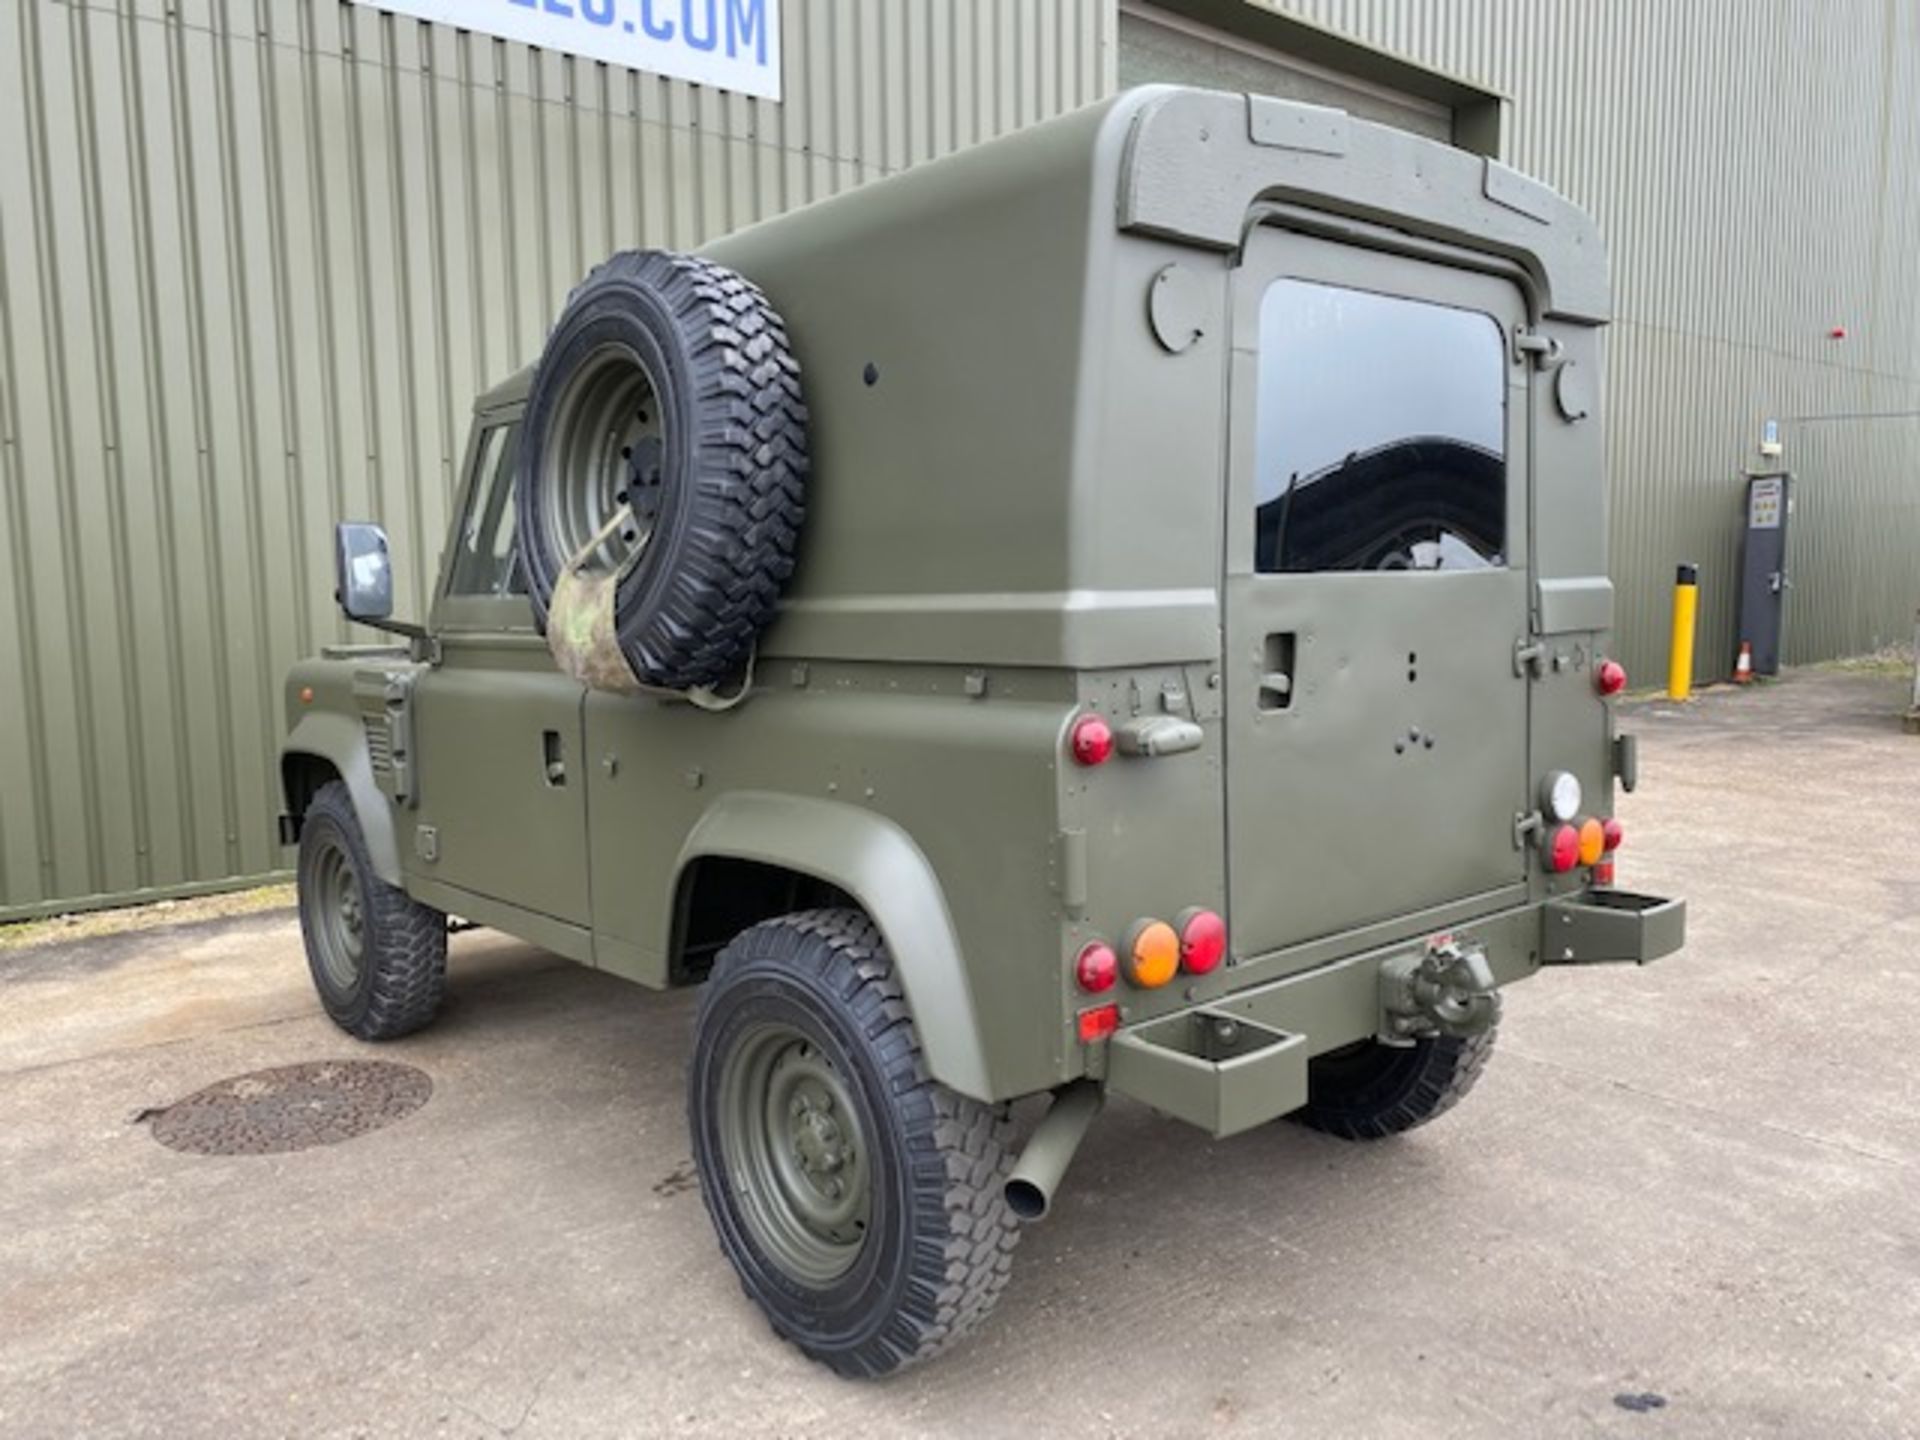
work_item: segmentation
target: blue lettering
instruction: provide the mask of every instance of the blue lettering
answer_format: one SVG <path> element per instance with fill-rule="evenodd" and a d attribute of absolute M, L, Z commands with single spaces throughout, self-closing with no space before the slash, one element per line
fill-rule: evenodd
<path fill-rule="evenodd" d="M 539 7 L 539 0 L 508 0 L 508 3 L 524 8 L 535 9 Z"/>
<path fill-rule="evenodd" d="M 543 0 L 543 8 L 545 13 L 566 18 L 574 18 L 574 13 L 570 5 L 564 0 Z"/>
<path fill-rule="evenodd" d="M 718 20 L 715 0 L 683 0 L 682 12 L 684 37 L 687 44 L 694 49 L 713 52 L 718 42 Z M 706 32 L 704 37 L 697 33 L 695 20 L 696 12 L 703 8 L 706 16 Z"/>
<path fill-rule="evenodd" d="M 593 24 L 604 26 L 611 25 L 614 17 L 614 0 L 579 0 L 580 10 L 583 17 Z"/>
<path fill-rule="evenodd" d="M 658 41 L 669 42 L 674 38 L 675 28 L 671 20 L 656 22 L 654 15 L 654 0 L 641 0 L 641 24 L 647 35 Z"/>
<path fill-rule="evenodd" d="M 768 30 L 764 0 L 727 0 L 727 27 L 728 33 L 727 52 L 730 57 L 737 56 L 743 47 L 750 44 L 754 47 L 755 62 L 761 66 L 767 65 Z"/>

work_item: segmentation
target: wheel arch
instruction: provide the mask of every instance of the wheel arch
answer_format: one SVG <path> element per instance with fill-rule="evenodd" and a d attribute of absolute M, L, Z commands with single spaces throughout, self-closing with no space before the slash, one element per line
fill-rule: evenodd
<path fill-rule="evenodd" d="M 675 863 L 673 916 L 668 955 L 677 969 L 686 944 L 689 903 L 705 861 L 723 860 L 744 862 L 831 886 L 871 917 L 885 940 L 918 1031 L 922 1051 L 932 1077 L 960 1093 L 981 1100 L 994 1099 L 978 1015 L 959 940 L 936 872 L 909 834 L 891 820 L 845 803 L 764 792 L 735 792 L 718 798 L 691 830 Z"/>
<path fill-rule="evenodd" d="M 301 820 L 314 794 L 328 779 L 337 778 L 346 783 L 376 875 L 391 886 L 403 887 L 396 828 L 391 808 L 375 780 L 362 726 L 347 716 L 328 713 L 310 713 L 302 717 L 282 747 L 280 762 L 283 797 L 287 814 Z"/>

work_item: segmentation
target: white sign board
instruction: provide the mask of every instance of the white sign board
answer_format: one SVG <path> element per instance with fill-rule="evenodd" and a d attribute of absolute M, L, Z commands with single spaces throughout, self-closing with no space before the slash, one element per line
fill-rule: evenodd
<path fill-rule="evenodd" d="M 780 0 L 358 0 L 362 5 L 601 61 L 773 100 L 781 99 Z"/>

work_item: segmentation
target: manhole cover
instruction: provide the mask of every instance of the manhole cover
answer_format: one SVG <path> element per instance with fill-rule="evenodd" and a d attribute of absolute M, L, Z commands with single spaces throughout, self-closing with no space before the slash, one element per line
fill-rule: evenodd
<path fill-rule="evenodd" d="M 224 1080 L 147 1115 L 155 1139 L 172 1150 L 209 1155 L 253 1155 L 283 1153 L 344 1141 L 396 1122 L 421 1107 L 432 1094 L 432 1081 L 422 1070 L 394 1062 L 349 1060 L 305 1063 L 263 1070 Z"/>

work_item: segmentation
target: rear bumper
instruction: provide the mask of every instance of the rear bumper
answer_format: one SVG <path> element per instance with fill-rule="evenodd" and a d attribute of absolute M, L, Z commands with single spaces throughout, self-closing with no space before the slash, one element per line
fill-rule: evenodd
<path fill-rule="evenodd" d="M 1221 1137 L 1277 1119 L 1306 1104 L 1310 1057 L 1382 1032 L 1381 970 L 1387 961 L 1424 951 L 1423 937 L 1344 959 L 1213 999 L 1178 1012 L 1124 1027 L 1108 1042 L 1104 1078 L 1110 1087 Z M 1462 928 L 1486 954 L 1501 985 L 1534 973 L 1542 964 L 1645 963 L 1678 950 L 1684 939 L 1685 902 L 1612 891 L 1599 891 L 1507 911 Z"/>

